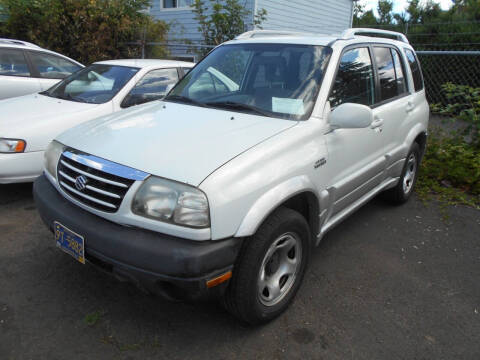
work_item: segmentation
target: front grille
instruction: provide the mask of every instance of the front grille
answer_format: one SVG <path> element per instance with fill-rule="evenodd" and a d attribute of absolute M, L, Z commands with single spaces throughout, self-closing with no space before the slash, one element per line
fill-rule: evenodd
<path fill-rule="evenodd" d="M 78 161 L 84 159 L 81 154 L 66 151 L 61 155 L 57 168 L 57 176 L 59 184 L 62 190 L 70 196 L 80 202 L 92 208 L 106 212 L 112 213 L 117 211 L 120 206 L 125 195 L 135 180 L 120 176 L 104 171 L 100 170 L 88 165 L 89 161 Z M 102 159 L 102 163 L 107 161 Z"/>

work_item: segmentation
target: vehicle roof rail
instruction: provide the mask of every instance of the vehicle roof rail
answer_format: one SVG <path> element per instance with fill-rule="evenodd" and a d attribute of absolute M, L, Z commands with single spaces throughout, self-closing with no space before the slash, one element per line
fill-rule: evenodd
<path fill-rule="evenodd" d="M 0 38 L 0 43 L 7 44 L 15 45 L 19 45 L 37 48 L 39 48 L 41 47 L 37 45 L 29 42 L 19 40 L 3 38 Z"/>
<path fill-rule="evenodd" d="M 351 28 L 344 30 L 341 36 L 341 39 L 345 40 L 354 38 L 355 35 L 368 34 L 376 35 L 375 34 L 388 36 L 393 37 L 397 40 L 405 43 L 409 43 L 408 39 L 404 34 L 397 32 L 386 30 L 370 28 Z"/>
<path fill-rule="evenodd" d="M 248 31 L 241 34 L 236 37 L 235 39 L 245 39 L 257 37 L 278 36 L 282 36 L 309 35 L 309 33 L 301 32 L 288 31 L 276 30 L 251 30 L 253 31 Z"/>

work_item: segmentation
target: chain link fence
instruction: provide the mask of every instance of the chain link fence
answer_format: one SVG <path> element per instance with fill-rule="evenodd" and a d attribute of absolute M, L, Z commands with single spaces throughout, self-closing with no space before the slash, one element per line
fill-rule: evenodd
<path fill-rule="evenodd" d="M 474 87 L 480 87 L 480 51 L 417 51 L 424 75 L 427 98 L 430 103 L 441 103 L 445 104 L 448 102 L 442 90 L 442 85 L 448 82 L 459 85 L 466 85 Z"/>

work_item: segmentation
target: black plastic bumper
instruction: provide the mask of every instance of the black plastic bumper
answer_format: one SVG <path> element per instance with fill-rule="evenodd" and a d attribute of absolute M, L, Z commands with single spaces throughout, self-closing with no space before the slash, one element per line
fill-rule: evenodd
<path fill-rule="evenodd" d="M 86 260 L 123 279 L 128 280 L 149 291 L 173 298 L 202 298 L 211 293 L 207 288 L 206 281 L 232 268 L 243 240 L 236 238 L 214 241 L 193 241 L 137 228 L 119 225 L 92 214 L 71 203 L 58 193 L 46 177 L 42 174 L 34 183 L 33 191 L 36 204 L 42 220 L 53 232 L 53 222 L 57 221 L 85 238 Z M 225 285 L 217 287 L 214 292 L 222 291 Z"/>

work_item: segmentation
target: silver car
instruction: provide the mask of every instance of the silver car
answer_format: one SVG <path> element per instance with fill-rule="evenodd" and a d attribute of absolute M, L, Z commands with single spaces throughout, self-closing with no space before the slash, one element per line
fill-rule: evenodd
<path fill-rule="evenodd" d="M 42 48 L 34 44 L 22 41 L 9 39 L 0 39 L 0 100 L 2 99 L 34 93 L 46 90 L 70 74 L 84 67 L 83 65 L 78 62 L 60 54 Z"/>

